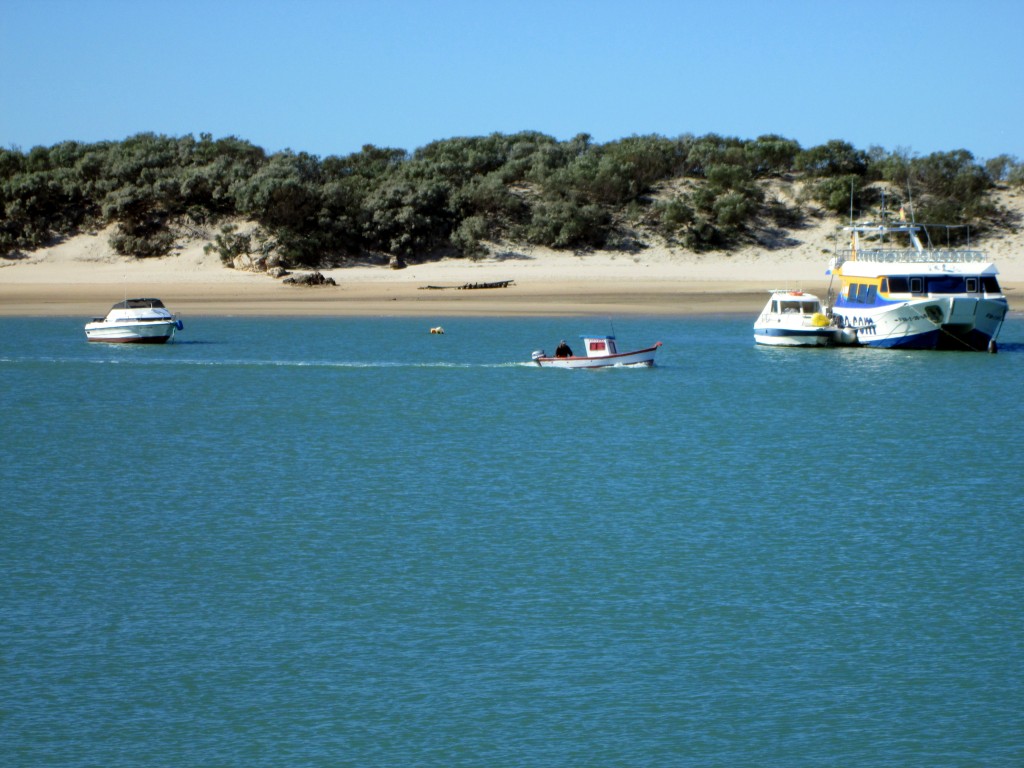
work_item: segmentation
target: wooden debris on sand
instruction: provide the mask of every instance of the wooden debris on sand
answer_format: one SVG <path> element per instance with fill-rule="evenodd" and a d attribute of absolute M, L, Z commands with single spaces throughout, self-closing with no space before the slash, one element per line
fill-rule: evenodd
<path fill-rule="evenodd" d="M 496 288 L 504 288 L 514 283 L 514 280 L 505 280 L 503 281 L 498 281 L 482 283 L 467 283 L 460 286 L 441 286 L 429 285 L 421 287 L 420 290 L 444 290 L 453 288 L 459 290 L 491 289 Z"/>
<path fill-rule="evenodd" d="M 462 290 L 479 289 L 504 288 L 507 287 L 515 281 L 513 280 L 507 280 L 503 281 L 499 281 L 483 283 L 468 283 L 463 285 L 458 289 Z"/>

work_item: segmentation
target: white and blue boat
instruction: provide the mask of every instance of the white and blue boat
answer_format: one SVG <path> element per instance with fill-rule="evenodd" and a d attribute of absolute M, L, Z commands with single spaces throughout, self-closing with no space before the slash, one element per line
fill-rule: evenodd
<path fill-rule="evenodd" d="M 762 312 L 754 323 L 754 339 L 757 344 L 776 346 L 793 346 L 810 347 L 831 345 L 838 340 L 838 330 L 826 314 L 818 297 L 813 294 L 797 290 L 773 290 Z"/>
<path fill-rule="evenodd" d="M 160 299 L 152 298 L 131 298 L 114 304 L 105 317 L 95 318 L 84 326 L 88 342 L 152 344 L 162 344 L 173 338 L 175 332 L 184 328 L 181 320 L 167 309 Z"/>
<path fill-rule="evenodd" d="M 856 224 L 844 228 L 850 235 L 850 248 L 837 251 L 828 271 L 841 282 L 830 311 L 844 341 L 870 347 L 899 349 L 995 351 L 997 338 L 1008 310 L 1008 303 L 997 279 L 998 271 L 981 250 L 940 249 L 923 246 L 919 234 L 925 227 L 901 221 L 897 224 Z"/>

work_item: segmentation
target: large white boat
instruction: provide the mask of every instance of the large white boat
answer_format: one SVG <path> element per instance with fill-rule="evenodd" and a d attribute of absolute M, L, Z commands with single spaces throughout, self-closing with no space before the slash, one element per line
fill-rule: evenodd
<path fill-rule="evenodd" d="M 655 355 L 662 343 L 658 342 L 649 348 L 628 352 L 618 352 L 615 336 L 611 335 L 602 336 L 581 336 L 586 354 L 582 356 L 573 355 L 563 341 L 559 348 L 568 352 L 556 352 L 556 356 L 548 356 L 542 349 L 532 352 L 532 359 L 535 364 L 542 367 L 567 368 L 596 368 L 618 366 L 653 366 Z"/>
<path fill-rule="evenodd" d="M 776 346 L 826 346 L 838 341 L 838 330 L 826 315 L 819 297 L 802 291 L 773 290 L 762 312 L 754 323 L 754 339 L 757 344 Z"/>
<path fill-rule="evenodd" d="M 938 249 L 924 246 L 919 236 L 923 226 L 902 221 L 897 224 L 856 224 L 844 228 L 851 236 L 849 249 L 840 250 L 832 260 L 829 271 L 841 282 L 830 311 L 845 340 L 869 347 L 909 349 L 995 351 L 997 337 L 1008 310 L 1008 302 L 998 283 L 996 267 L 978 250 Z"/>
<path fill-rule="evenodd" d="M 171 339 L 177 330 L 182 330 L 183 323 L 163 305 L 159 299 L 151 298 L 132 298 L 119 302 L 112 307 L 104 318 L 95 318 L 84 326 L 88 342 L 127 343 L 164 343 Z"/>

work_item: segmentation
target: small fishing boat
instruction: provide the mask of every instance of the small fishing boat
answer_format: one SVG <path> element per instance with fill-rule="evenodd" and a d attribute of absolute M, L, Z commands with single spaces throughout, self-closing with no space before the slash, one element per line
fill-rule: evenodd
<path fill-rule="evenodd" d="M 651 347 L 645 349 L 627 352 L 618 352 L 615 336 L 611 335 L 582 336 L 586 356 L 575 356 L 564 341 L 560 344 L 555 356 L 548 356 L 542 349 L 532 352 L 532 362 L 541 367 L 566 368 L 597 368 L 619 366 L 653 366 L 656 353 L 663 343 L 657 342 Z"/>
<path fill-rule="evenodd" d="M 125 343 L 145 343 L 156 344 L 165 343 L 173 337 L 176 331 L 183 328 L 182 321 L 169 311 L 159 299 L 151 298 L 134 298 L 115 303 L 104 318 L 95 318 L 84 326 L 88 342 Z"/>
<path fill-rule="evenodd" d="M 821 302 L 817 296 L 802 291 L 774 290 L 763 310 L 753 325 L 755 343 L 776 346 L 826 346 L 836 342 L 838 330 L 824 312 Z"/>

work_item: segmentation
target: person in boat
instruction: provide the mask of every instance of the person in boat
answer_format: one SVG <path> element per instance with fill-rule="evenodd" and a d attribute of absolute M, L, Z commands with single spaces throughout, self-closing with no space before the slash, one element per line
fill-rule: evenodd
<path fill-rule="evenodd" d="M 565 340 L 561 340 L 561 341 L 555 351 L 555 357 L 561 358 L 573 356 L 572 350 L 568 345 Z"/>

